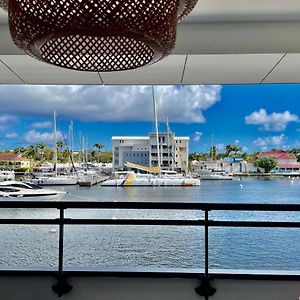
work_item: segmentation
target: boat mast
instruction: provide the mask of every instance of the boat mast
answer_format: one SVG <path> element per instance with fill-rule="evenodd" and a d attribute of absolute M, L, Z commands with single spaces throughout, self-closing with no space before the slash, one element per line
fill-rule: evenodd
<path fill-rule="evenodd" d="M 168 116 L 166 116 L 167 130 L 167 150 L 168 164 L 170 170 L 170 136 L 169 121 Z M 172 171 L 173 169 L 173 162 L 172 164 Z"/>
<path fill-rule="evenodd" d="M 53 147 L 54 147 L 53 152 L 53 156 L 54 172 L 54 176 L 57 177 L 57 145 L 56 128 L 56 112 L 54 109 L 53 122 Z"/>
<path fill-rule="evenodd" d="M 215 135 L 211 134 L 211 159 L 213 162 L 214 158 L 214 150 L 213 152 L 214 148 L 214 141 L 213 140 L 214 136 Z"/>
<path fill-rule="evenodd" d="M 160 156 L 159 141 L 158 125 L 157 108 L 155 96 L 154 88 L 152 85 L 153 106 L 154 108 L 155 129 L 156 133 L 156 139 L 157 153 L 157 157 L 159 170 L 160 170 L 161 166 Z M 161 176 L 161 171 L 159 171 L 159 176 L 160 174 Z"/>
<path fill-rule="evenodd" d="M 74 126 L 73 121 L 71 121 L 70 126 L 70 145 L 69 143 L 71 150 L 71 160 L 73 164 L 74 161 Z"/>

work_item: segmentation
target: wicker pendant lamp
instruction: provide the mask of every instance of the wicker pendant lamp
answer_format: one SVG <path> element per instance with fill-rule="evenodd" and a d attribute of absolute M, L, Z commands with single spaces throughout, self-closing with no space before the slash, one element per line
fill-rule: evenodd
<path fill-rule="evenodd" d="M 177 23 L 193 9 L 198 0 L 0 0 L 0 6 L 9 12 L 9 24 L 12 38 L 15 44 L 29 55 L 45 62 L 65 68 L 86 71 L 117 71 L 133 69 L 154 63 L 169 55 L 175 46 Z"/>

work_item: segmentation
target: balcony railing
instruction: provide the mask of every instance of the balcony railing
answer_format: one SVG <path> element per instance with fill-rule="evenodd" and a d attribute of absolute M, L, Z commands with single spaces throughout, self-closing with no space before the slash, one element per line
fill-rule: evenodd
<path fill-rule="evenodd" d="M 300 204 L 224 204 L 212 203 L 146 202 L 85 202 L 63 201 L 59 202 L 23 201 L 0 201 L 0 208 L 37 208 L 44 209 L 53 208 L 59 210 L 59 218 L 47 219 L 38 219 L 22 218 L 12 219 L 4 218 L 0 219 L 0 224 L 25 225 L 59 225 L 59 242 L 58 268 L 55 274 L 59 282 L 51 288 L 60 296 L 69 292 L 73 288 L 67 283 L 67 278 L 71 276 L 85 275 L 85 276 L 132 277 L 136 276 L 143 277 L 168 277 L 197 278 L 201 281 L 201 285 L 195 291 L 206 299 L 215 294 L 216 290 L 211 286 L 210 281 L 213 279 L 239 279 L 288 280 L 300 280 L 300 275 L 292 273 L 288 274 L 266 274 L 244 273 L 240 272 L 236 273 L 217 273 L 209 269 L 209 228 L 232 227 L 246 227 L 253 228 L 257 227 L 266 228 L 300 228 L 300 222 L 290 221 L 288 222 L 262 221 L 210 220 L 210 212 L 215 211 L 236 211 L 279 212 L 300 212 Z M 127 226 L 131 225 L 172 226 L 193 226 L 204 227 L 204 254 L 205 258 L 204 271 L 200 272 L 179 271 L 165 272 L 146 272 L 122 270 L 112 271 L 91 271 L 85 272 L 77 270 L 67 271 L 64 268 L 64 227 L 67 225 L 122 225 Z M 103 209 L 144 210 L 187 210 L 200 211 L 204 212 L 204 217 L 200 219 L 92 219 L 65 218 L 65 211 L 74 209 L 95 209 L 99 210 Z M 2 270 L 0 274 L 19 275 L 42 275 L 50 272 L 41 270 L 37 272 L 23 270 Z"/>

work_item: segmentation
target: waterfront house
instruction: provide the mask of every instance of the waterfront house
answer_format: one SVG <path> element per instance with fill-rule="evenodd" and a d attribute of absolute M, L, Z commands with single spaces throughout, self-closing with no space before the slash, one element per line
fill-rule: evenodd
<path fill-rule="evenodd" d="M 14 169 L 12 170 L 19 169 L 27 169 L 27 170 L 31 168 L 32 164 L 31 160 L 23 157 L 23 156 L 19 154 L 9 153 L 0 153 L 0 168 L 3 169 Z"/>
<path fill-rule="evenodd" d="M 259 170 L 258 169 L 253 163 L 249 163 L 241 158 L 233 158 L 229 157 L 231 158 L 226 158 L 219 160 L 196 161 L 191 162 L 191 171 L 194 173 L 198 173 L 202 171 L 209 170 L 220 170 L 234 174 L 247 173 L 255 173 Z"/>
<path fill-rule="evenodd" d="M 276 167 L 272 170 L 272 173 L 283 173 L 300 172 L 300 164 L 297 160 L 296 156 L 292 153 L 287 152 L 282 150 L 271 150 L 273 151 L 262 152 L 259 156 L 259 158 L 273 158 L 276 162 L 277 163 Z"/>

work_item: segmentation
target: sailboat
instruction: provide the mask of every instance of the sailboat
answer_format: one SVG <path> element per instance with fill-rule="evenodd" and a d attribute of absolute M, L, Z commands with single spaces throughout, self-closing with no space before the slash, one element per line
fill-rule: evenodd
<path fill-rule="evenodd" d="M 57 173 L 57 151 L 56 122 L 56 111 L 54 111 L 53 122 L 53 155 L 54 173 L 51 174 L 51 176 L 47 176 L 44 174 L 41 176 L 33 176 L 35 177 L 30 180 L 31 183 L 43 186 L 47 186 L 68 185 L 76 185 L 78 182 L 78 175 L 76 174 L 61 175 Z"/>
<path fill-rule="evenodd" d="M 165 171 L 161 170 L 160 145 L 159 140 L 158 125 L 157 108 L 155 96 L 154 92 L 154 88 L 152 86 L 153 102 L 155 123 L 156 143 L 158 163 L 157 167 L 146 167 L 135 164 L 128 162 L 124 166 L 137 170 L 137 172 L 129 171 L 115 172 L 113 176 L 109 179 L 102 183 L 102 186 L 115 186 L 119 187 L 130 186 L 200 186 L 200 179 L 191 177 L 186 173 L 184 174 L 173 171 Z M 176 148 L 177 146 L 175 141 L 173 141 Z"/>

